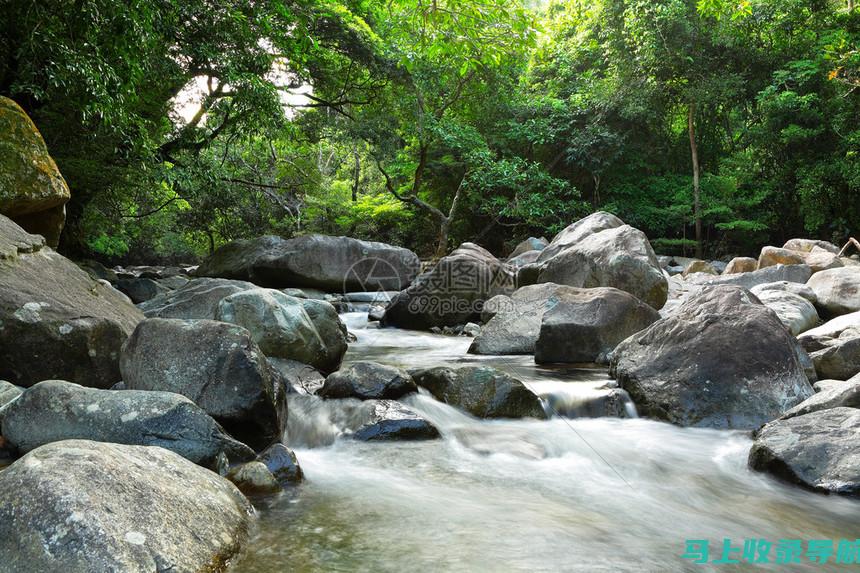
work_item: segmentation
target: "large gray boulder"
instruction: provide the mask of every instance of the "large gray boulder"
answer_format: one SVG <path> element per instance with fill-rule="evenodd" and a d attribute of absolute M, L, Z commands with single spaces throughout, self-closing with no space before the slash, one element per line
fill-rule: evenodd
<path fill-rule="evenodd" d="M 762 293 L 769 291 L 775 291 L 788 293 L 799 296 L 814 305 L 817 303 L 817 297 L 812 289 L 805 284 L 801 283 L 785 281 L 779 281 L 771 283 L 766 283 L 755 286 L 750 289 L 751 292 L 760 298 Z"/>
<path fill-rule="evenodd" d="M 800 264 L 796 265 L 785 265 L 780 264 L 751 272 L 727 274 L 716 277 L 707 274 L 691 275 L 685 278 L 689 283 L 705 286 L 733 285 L 751 289 L 756 286 L 769 283 L 782 282 L 806 283 L 812 275 L 812 271 L 809 266 Z"/>
<path fill-rule="evenodd" d="M 753 469 L 770 473 L 782 479 L 814 490 L 845 495 L 857 495 L 860 491 L 860 414 L 860 410 L 853 408 L 838 407 L 813 412 L 786 419 L 777 420 L 766 425 L 758 432 L 749 455 L 749 465 Z"/>
<path fill-rule="evenodd" d="M 515 289 L 515 277 L 513 271 L 480 246 L 470 243 L 464 243 L 450 255 L 442 258 L 434 268 L 416 279 L 412 284 L 393 298 L 381 320 L 381 325 L 422 330 L 437 327 L 460 325 L 478 320 L 485 302 L 496 295 L 512 293 Z"/>
<path fill-rule="evenodd" d="M 727 264 L 726 268 L 723 272 L 724 275 L 736 274 L 752 272 L 756 271 L 758 267 L 758 263 L 756 259 L 749 257 L 735 257 Z"/>
<path fill-rule="evenodd" d="M 129 297 L 133 303 L 138 304 L 148 301 L 160 295 L 172 290 L 151 278 L 125 278 L 117 280 L 114 286 Z"/>
<path fill-rule="evenodd" d="M 247 280 L 259 285 L 275 288 L 298 287 L 318 288 L 328 292 L 341 292 L 383 290 L 401 290 L 410 284 L 417 274 L 421 263 L 416 254 L 407 249 L 386 244 L 349 238 L 318 235 L 308 235 L 290 239 L 268 236 L 232 242 L 220 248 L 198 268 L 196 275 Z"/>
<path fill-rule="evenodd" d="M 360 400 L 377 399 L 387 399 L 396 400 L 407 394 L 417 392 L 417 386 L 409 374 L 395 367 L 367 361 L 363 361 L 350 364 L 342 369 L 328 376 L 322 388 L 318 389 L 317 394 L 327 399 L 356 398 Z"/>
<path fill-rule="evenodd" d="M 273 289 L 253 289 L 231 295 L 221 300 L 216 311 L 216 320 L 236 324 L 247 329 L 264 354 L 270 357 L 294 360 L 310 365 L 324 372 L 331 372 L 337 368 L 347 350 L 347 330 L 334 308 L 328 302 L 291 297 Z"/>
<path fill-rule="evenodd" d="M 72 262 L 45 246 L 42 237 L 30 235 L 6 217 L 0 215 L 0 378 L 25 387 L 46 379 L 61 378 L 97 387 L 109 387 L 119 381 L 119 353 L 123 343 L 143 316 L 123 295 L 107 285 L 97 282 Z"/>
<path fill-rule="evenodd" d="M 221 453 L 234 462 L 254 457 L 253 450 L 231 438 L 210 416 L 184 396 L 167 392 L 118 391 L 87 388 L 66 381 L 43 381 L 28 389 L 3 410 L 1 435 L 22 454 L 47 444 L 69 439 L 78 439 L 134 445 L 159 446 L 172 451 L 196 464 L 214 468 Z"/>
<path fill-rule="evenodd" d="M 522 287 L 509 297 L 495 297 L 485 304 L 484 312 L 486 316 L 492 315 L 475 338 L 469 349 L 469 353 L 485 355 L 504 355 L 531 354 L 535 352 L 535 343 L 538 338 L 542 318 L 545 312 L 556 305 L 560 297 L 559 293 L 576 289 L 551 283 L 544 283 Z"/>
<path fill-rule="evenodd" d="M 463 367 L 455 369 L 446 367 L 435 367 L 411 372 L 416 383 L 427 390 L 438 400 L 461 409 L 478 418 L 522 418 L 526 417 L 545 419 L 546 415 L 539 398 L 520 381 L 501 371 L 491 367 Z"/>
<path fill-rule="evenodd" d="M 529 237 L 518 244 L 508 256 L 508 260 L 516 258 L 526 253 L 535 251 L 539 252 L 548 246 L 548 241 L 544 238 Z"/>
<path fill-rule="evenodd" d="M 549 282 L 582 288 L 611 287 L 626 291 L 659 310 L 665 303 L 668 295 L 668 284 L 653 250 L 645 234 L 627 224 L 589 234 L 548 259 L 543 258 L 553 247 L 553 243 L 545 249 L 538 260 L 544 260 L 536 282 Z M 564 240 L 571 240 L 573 233 Z"/>
<path fill-rule="evenodd" d="M 138 326 L 123 348 L 121 366 L 126 389 L 174 392 L 189 398 L 225 427 L 235 437 L 259 450 L 281 439 L 287 419 L 286 391 L 281 377 L 269 363 L 246 329 L 236 325 L 208 320 L 147 319 Z"/>
<path fill-rule="evenodd" d="M 802 345 L 809 354 L 813 362 L 818 377 L 823 379 L 846 380 L 860 373 L 860 324 L 843 321 L 847 323 L 845 328 L 839 329 L 828 323 L 817 329 L 810 330 L 799 338 Z M 860 313 L 852 313 L 852 315 L 844 315 L 842 318 Z"/>
<path fill-rule="evenodd" d="M 683 426 L 753 429 L 775 418 L 812 395 L 813 391 L 800 361 L 796 341 L 775 314 L 746 289 L 730 286 L 719 286 L 705 289 L 689 297 L 672 316 L 657 321 L 644 331 L 625 340 L 614 351 L 611 362 L 611 373 L 630 394 L 641 414 Z"/>
<path fill-rule="evenodd" d="M 659 312 L 627 292 L 612 288 L 577 289 L 571 288 L 556 293 L 557 303 L 543 315 L 535 348 L 535 362 L 540 363 L 574 363 L 591 362 L 606 363 L 610 354 L 618 344 L 632 335 L 643 330 L 661 318 Z"/>
<path fill-rule="evenodd" d="M 792 334 L 797 335 L 814 327 L 819 323 L 819 316 L 813 304 L 799 295 L 790 292 L 778 290 L 760 290 L 754 293 L 764 305 L 771 309 L 776 313 L 780 320 Z"/>
<path fill-rule="evenodd" d="M 785 419 L 818 411 L 839 407 L 860 408 L 860 376 L 847 381 L 829 380 L 823 380 L 816 383 L 816 387 L 821 389 L 814 395 L 785 413 L 781 418 Z"/>
<path fill-rule="evenodd" d="M 140 308 L 148 318 L 208 319 L 215 319 L 219 303 L 223 299 L 234 294 L 257 288 L 254 284 L 244 281 L 210 278 L 193 279 L 183 286 L 174 290 L 166 292 L 140 304 Z"/>
<path fill-rule="evenodd" d="M 538 262 L 543 263 L 578 243 L 587 237 L 605 230 L 617 228 L 623 226 L 624 222 L 615 215 L 600 211 L 592 214 L 571 224 L 556 235 L 549 244 L 542 251 Z"/>
<path fill-rule="evenodd" d="M 71 440 L 46 445 L 30 453 L 0 473 L 0 552 L 3 570 L 18 573 L 39 573 L 56 570 L 67 573 L 167 571 L 181 573 L 224 570 L 239 553 L 248 538 L 253 521 L 253 507 L 235 487 L 215 473 L 199 467 L 166 449 Z"/>
<path fill-rule="evenodd" d="M 818 306 L 822 313 L 828 316 L 836 316 L 860 311 L 860 266 L 850 266 L 827 270 L 817 273 L 810 278 L 807 284 L 815 293 L 818 299 Z"/>
<path fill-rule="evenodd" d="M 0 380 L 0 411 L 6 405 L 15 399 L 23 393 L 25 389 L 14 385 L 6 381 Z"/>

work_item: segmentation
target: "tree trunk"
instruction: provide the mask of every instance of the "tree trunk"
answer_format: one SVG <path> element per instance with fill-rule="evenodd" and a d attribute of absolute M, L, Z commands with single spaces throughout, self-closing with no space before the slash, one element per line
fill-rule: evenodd
<path fill-rule="evenodd" d="M 357 202 L 358 193 L 360 180 L 360 158 L 357 148 L 354 152 L 354 178 L 352 190 L 352 201 L 353 203 Z"/>
<path fill-rule="evenodd" d="M 690 103 L 688 111 L 688 125 L 693 173 L 693 187 L 695 228 L 696 244 L 695 257 L 701 259 L 703 255 L 701 210 L 700 199 L 700 170 L 696 140 L 695 125 L 695 103 Z"/>
<path fill-rule="evenodd" d="M 854 7 L 854 0 L 848 0 L 848 12 L 853 11 Z"/>

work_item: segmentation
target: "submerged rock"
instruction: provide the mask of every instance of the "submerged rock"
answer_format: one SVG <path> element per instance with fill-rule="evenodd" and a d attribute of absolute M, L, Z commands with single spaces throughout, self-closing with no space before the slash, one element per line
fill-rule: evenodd
<path fill-rule="evenodd" d="M 402 289 L 409 285 L 415 277 L 420 266 L 419 258 L 410 250 L 378 242 L 364 241 L 351 238 L 319 235 L 308 235 L 290 239 L 268 236 L 232 242 L 220 248 L 198 268 L 196 275 L 247 280 L 259 285 L 275 288 L 298 287 L 318 288 L 330 292 L 341 292 Z"/>
<path fill-rule="evenodd" d="M 119 381 L 119 357 L 121 346 L 143 316 L 123 295 L 112 288 L 96 281 L 72 262 L 46 247 L 41 237 L 29 235 L 7 218 L 0 214 L 0 378 L 25 387 L 46 379 L 63 378 L 86 385 L 107 388 Z"/>
<path fill-rule="evenodd" d="M 497 369 L 490 367 L 463 367 L 456 369 L 445 367 L 436 367 L 410 372 L 417 384 L 426 389 L 438 400 L 461 409 L 478 418 L 522 418 L 526 417 L 545 419 L 546 415 L 539 398 L 520 381 Z"/>
<path fill-rule="evenodd" d="M 630 336 L 646 328 L 660 318 L 659 312 L 627 292 L 612 288 L 577 289 L 572 288 L 557 292 L 557 304 L 543 315 L 535 348 L 535 363 L 547 363 L 608 362 L 609 355 L 618 344 Z"/>
<path fill-rule="evenodd" d="M 234 461 L 253 459 L 253 451 L 232 438 L 204 411 L 185 397 L 169 392 L 118 391 L 87 388 L 64 381 L 44 381 L 26 390 L 22 395 L 3 410 L 1 433 L 19 453 L 26 453 L 46 444 L 71 439 L 82 439 L 131 445 L 159 446 L 172 451 L 194 463 L 212 468 L 221 454 Z"/>
<path fill-rule="evenodd" d="M 351 364 L 327 377 L 323 386 L 316 394 L 328 399 L 355 398 L 362 400 L 375 399 L 390 399 L 395 400 L 418 390 L 411 376 L 398 368 L 368 361 L 363 361 Z"/>
<path fill-rule="evenodd" d="M 719 286 L 706 289 L 688 298 L 672 316 L 657 321 L 644 331 L 625 340 L 614 351 L 611 363 L 611 373 L 630 394 L 641 414 L 683 426 L 747 429 L 754 429 L 775 418 L 812 395 L 813 391 L 800 361 L 796 341 L 771 310 L 764 306 L 746 289 L 730 286 Z"/>
<path fill-rule="evenodd" d="M 273 494 L 282 490 L 281 485 L 265 464 L 259 461 L 252 461 L 234 467 L 229 470 L 226 477 L 230 481 L 243 493 L 247 495 L 260 495 Z"/>
<path fill-rule="evenodd" d="M 124 383 L 128 389 L 175 392 L 189 398 L 224 426 L 233 436 L 259 450 L 281 439 L 286 424 L 287 410 L 284 384 L 276 370 L 270 365 L 245 328 L 231 324 L 206 320 L 148 319 L 139 325 L 124 347 L 121 362 Z"/>
<path fill-rule="evenodd" d="M 439 432 L 433 425 L 411 409 L 398 402 L 390 400 L 379 400 L 381 401 L 366 402 L 368 408 L 367 412 L 368 420 L 355 430 L 351 437 L 360 441 L 419 440 L 434 439 L 439 436 Z"/>
<path fill-rule="evenodd" d="M 853 408 L 837 407 L 779 420 L 767 424 L 758 433 L 749 455 L 749 465 L 753 469 L 770 473 L 784 480 L 823 492 L 847 495 L 857 495 L 860 491 L 860 456 L 858 452 L 860 441 L 860 410 Z"/>
<path fill-rule="evenodd" d="M 42 446 L 0 473 L 0 553 L 3 557 L 2 569 L 19 573 L 118 571 L 168 571 L 182 573 L 224 570 L 240 552 L 248 538 L 253 519 L 253 508 L 235 487 L 215 473 L 199 467 L 166 449 L 71 440 Z"/>

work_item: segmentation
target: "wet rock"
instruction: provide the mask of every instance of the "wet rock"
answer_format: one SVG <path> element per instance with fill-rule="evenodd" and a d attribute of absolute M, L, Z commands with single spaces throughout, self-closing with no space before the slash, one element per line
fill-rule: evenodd
<path fill-rule="evenodd" d="M 276 370 L 270 365 L 246 329 L 227 323 L 204 320 L 147 319 L 139 325 L 123 349 L 121 363 L 124 382 L 129 389 L 174 392 L 189 398 L 219 422 L 234 436 L 258 450 L 280 440 L 286 424 L 287 410 L 284 384 Z"/>
<path fill-rule="evenodd" d="M 817 273 L 810 278 L 807 284 L 816 294 L 818 301 L 818 306 L 822 313 L 828 316 L 837 316 L 860 311 L 860 266 L 851 266 L 827 270 Z"/>
<path fill-rule="evenodd" d="M 427 390 L 438 400 L 461 409 L 478 418 L 521 418 L 528 417 L 540 419 L 546 418 L 540 399 L 520 381 L 497 369 L 490 367 L 463 367 L 456 369 L 445 367 L 436 367 L 411 372 L 416 383 Z"/>
<path fill-rule="evenodd" d="M 543 397 L 549 408 L 550 412 L 555 415 L 571 418 L 598 418 L 602 417 L 629 418 L 635 411 L 628 393 L 622 389 L 603 387 L 580 393 L 573 396 L 552 394 Z"/>
<path fill-rule="evenodd" d="M 612 288 L 571 289 L 556 292 L 557 304 L 543 315 L 535 348 L 535 363 L 545 363 L 608 362 L 608 356 L 619 343 L 660 319 L 658 311 L 624 291 Z"/>
<path fill-rule="evenodd" d="M 386 310 L 381 322 L 383 326 L 392 326 L 411 329 L 428 330 L 433 327 L 461 325 L 479 318 L 485 301 L 499 294 L 510 294 L 514 289 L 514 275 L 511 269 L 482 248 L 471 243 L 464 243 L 450 255 L 441 259 L 433 269 L 417 278 L 412 285 L 395 296 Z"/>
<path fill-rule="evenodd" d="M 819 323 L 819 317 L 813 304 L 801 296 L 786 291 L 774 290 L 760 290 L 756 295 L 763 304 L 774 311 L 782 322 L 792 334 L 797 335 L 814 327 Z"/>
<path fill-rule="evenodd" d="M 275 368 L 281 376 L 286 385 L 288 393 L 309 394 L 315 394 L 323 385 L 325 381 L 325 376 L 312 366 L 294 360 L 274 358 L 269 357 L 267 359 L 271 366 Z"/>
<path fill-rule="evenodd" d="M 644 233 L 628 225 L 624 225 L 590 234 L 546 261 L 538 277 L 538 282 L 549 282 L 582 288 L 613 287 L 630 293 L 657 309 L 661 308 L 667 300 L 668 285 L 651 246 Z M 541 260 L 551 248 L 552 244 L 541 253 Z"/>
<path fill-rule="evenodd" d="M 366 402 L 368 409 L 367 414 L 368 420 L 355 431 L 352 436 L 355 440 L 366 441 L 396 441 L 436 439 L 439 435 L 439 431 L 433 425 L 411 409 L 398 402 L 389 400 Z"/>
<path fill-rule="evenodd" d="M 812 395 L 813 392 L 800 361 L 798 344 L 775 314 L 746 289 L 730 286 L 719 286 L 705 289 L 689 297 L 672 316 L 659 320 L 642 332 L 632 336 L 616 347 L 611 360 L 611 373 L 630 394 L 642 415 L 668 421 L 681 426 L 752 429 L 774 419 Z"/>
<path fill-rule="evenodd" d="M 410 393 L 416 392 L 417 388 L 411 376 L 398 368 L 368 361 L 363 361 L 350 364 L 327 377 L 324 386 L 316 393 L 326 399 L 355 398 L 360 400 L 377 399 L 389 399 L 396 400 Z"/>
<path fill-rule="evenodd" d="M 140 305 L 141 309 L 148 318 L 207 319 L 214 320 L 220 301 L 230 295 L 257 288 L 253 283 L 223 279 L 203 278 L 191 280 L 186 284 L 172 291 L 164 293 Z"/>
<path fill-rule="evenodd" d="M 331 292 L 382 290 L 399 290 L 409 285 L 418 272 L 420 262 L 416 254 L 406 249 L 382 243 L 358 240 L 346 237 L 335 237 L 320 235 L 308 235 L 290 239 L 268 236 L 232 242 L 220 248 L 198 268 L 196 275 L 247 280 L 259 285 L 275 288 L 296 287 L 316 288 Z"/>
<path fill-rule="evenodd" d="M 502 355 L 531 354 L 535 352 L 535 345 L 540 331 L 542 315 L 558 303 L 560 292 L 576 289 L 551 283 L 541 283 L 520 288 L 509 297 L 492 299 L 488 304 L 493 304 L 493 316 L 484 326 L 469 348 L 469 353 L 485 355 Z"/>
<path fill-rule="evenodd" d="M 2 434 L 12 446 L 23 454 L 46 444 L 71 439 L 77 439 L 145 446 L 159 446 L 176 453 L 196 464 L 212 468 L 222 453 L 235 462 L 254 458 L 253 450 L 231 438 L 206 412 L 185 397 L 167 392 L 116 391 L 87 388 L 64 381 L 44 381 L 28 389 L 17 399 L 4 409 L 2 419 Z"/>
<path fill-rule="evenodd" d="M 258 456 L 258 461 L 263 463 L 265 466 L 277 480 L 280 484 L 294 484 L 302 482 L 304 478 L 303 472 L 301 468 L 294 452 L 281 443 L 278 443 L 271 446 Z"/>
<path fill-rule="evenodd" d="M 240 491 L 246 495 L 267 495 L 280 492 L 282 488 L 279 482 L 265 464 L 259 461 L 252 461 L 231 468 L 227 474 L 227 479 L 235 485 Z"/>
<path fill-rule="evenodd" d="M 11 218 L 29 232 L 44 236 L 49 246 L 56 247 L 64 224 L 65 216 L 64 204 L 71 198 L 69 188 L 50 155 L 40 133 L 30 118 L 13 100 L 0 96 L 0 213 Z"/>
<path fill-rule="evenodd" d="M 857 495 L 860 491 L 860 456 L 856 453 L 860 442 L 860 409 L 837 407 L 775 421 L 764 426 L 758 433 L 749 455 L 749 466 L 756 470 L 770 473 L 784 480 L 823 492 L 847 495 Z"/>
<path fill-rule="evenodd" d="M 749 257 L 736 257 L 731 260 L 724 271 L 723 274 L 727 275 L 732 274 L 747 273 L 755 271 L 758 267 L 758 263 L 756 259 Z"/>
<path fill-rule="evenodd" d="M 239 553 L 248 538 L 253 518 L 252 506 L 234 486 L 213 472 L 203 469 L 165 449 L 72 440 L 42 446 L 0 473 L 0 548 L 4 570 L 25 573 L 56 571 L 71 573 L 101 571 L 169 571 L 177 573 L 224 570 Z"/>
<path fill-rule="evenodd" d="M 528 252 L 534 251 L 539 252 L 543 250 L 548 245 L 548 241 L 542 237 L 541 238 L 529 237 L 518 244 L 508 256 L 508 260 L 513 259 Z"/>
<path fill-rule="evenodd" d="M 139 310 L 127 301 L 124 295 L 94 280 L 72 262 L 44 246 L 44 239 L 29 234 L 0 214 L 0 378 L 25 387 L 42 380 L 61 377 L 92 386 L 109 387 L 120 380 L 118 364 L 120 347 L 142 317 Z"/>
<path fill-rule="evenodd" d="M 829 380 L 817 382 L 816 387 L 822 388 L 814 395 L 785 413 L 781 419 L 785 419 L 818 411 L 839 407 L 860 408 L 860 378 L 846 381 Z"/>
<path fill-rule="evenodd" d="M 231 295 L 221 300 L 216 311 L 216 320 L 239 325 L 249 330 L 253 339 L 267 356 L 294 360 L 308 364 L 325 372 L 330 372 L 338 367 L 347 349 L 346 329 L 332 306 L 325 302 L 291 297 L 273 289 L 253 289 Z"/>

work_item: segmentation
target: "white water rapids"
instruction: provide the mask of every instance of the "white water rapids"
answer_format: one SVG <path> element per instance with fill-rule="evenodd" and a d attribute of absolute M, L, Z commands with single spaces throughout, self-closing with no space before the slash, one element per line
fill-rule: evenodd
<path fill-rule="evenodd" d="M 580 418 L 543 421 L 479 421 L 421 394 L 403 400 L 440 428 L 442 439 L 422 442 L 364 443 L 336 437 L 337 403 L 326 402 L 311 411 L 291 411 L 290 437 L 308 481 L 261 506 L 257 531 L 236 572 L 327 571 L 563 571 L 600 572 L 761 571 L 788 570 L 778 565 L 703 566 L 681 559 L 686 539 L 710 539 L 713 553 L 727 537 L 737 546 L 744 538 L 785 539 L 860 538 L 856 501 L 810 493 L 746 469 L 746 460 L 751 441 L 746 433 L 682 428 L 642 419 Z M 608 381 L 604 369 L 555 371 L 536 368 L 529 357 L 473 357 L 465 354 L 471 339 L 371 327 L 358 314 L 343 316 L 359 340 L 351 346 L 346 360 L 373 360 L 409 368 L 450 364 L 487 363 L 511 372 L 538 393 L 570 406 Z M 834 571 L 835 565 L 795 565 L 791 571 Z"/>

